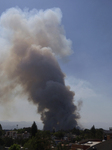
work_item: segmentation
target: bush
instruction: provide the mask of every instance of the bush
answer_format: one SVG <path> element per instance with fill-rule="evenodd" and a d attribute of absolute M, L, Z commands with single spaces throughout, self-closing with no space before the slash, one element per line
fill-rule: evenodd
<path fill-rule="evenodd" d="M 16 144 L 14 144 L 8 149 L 11 150 L 20 150 L 20 146 Z"/>

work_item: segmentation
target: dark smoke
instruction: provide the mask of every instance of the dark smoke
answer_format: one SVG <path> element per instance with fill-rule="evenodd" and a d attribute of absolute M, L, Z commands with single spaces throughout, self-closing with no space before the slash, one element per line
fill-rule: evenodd
<path fill-rule="evenodd" d="M 65 84 L 64 79 L 65 76 L 62 71 L 57 61 L 57 57 L 63 57 L 69 55 L 71 52 L 71 44 L 70 40 L 67 40 L 64 34 L 64 31 L 61 25 L 61 13 L 60 9 L 51 9 L 45 11 L 41 11 L 33 10 L 29 12 L 27 10 L 23 11 L 18 8 L 11 8 L 1 16 L 0 22 L 1 38 L 2 42 L 0 63 L 0 83 L 2 83 L 0 94 L 1 103 L 9 102 L 11 99 L 10 95 L 14 95 L 12 91 L 19 85 L 22 89 L 22 93 L 18 94 L 27 94 L 30 101 L 37 105 L 37 110 L 40 115 L 41 113 L 41 119 L 44 125 L 44 130 L 51 130 L 54 126 L 57 130 L 64 129 L 71 129 L 77 126 L 77 119 L 80 117 L 77 111 L 77 107 L 74 104 L 74 92 L 69 89 Z"/>

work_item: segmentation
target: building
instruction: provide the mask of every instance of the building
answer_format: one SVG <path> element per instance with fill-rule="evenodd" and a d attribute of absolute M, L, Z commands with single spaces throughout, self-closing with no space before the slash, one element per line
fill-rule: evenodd
<path fill-rule="evenodd" d="M 22 134 L 22 136 L 25 140 L 26 139 L 30 137 L 30 133 L 26 131 Z"/>
<path fill-rule="evenodd" d="M 22 139 L 20 138 L 26 139 L 30 137 L 30 133 L 26 131 L 24 133 L 18 134 L 17 131 L 6 131 L 6 132 L 5 136 L 8 137 L 13 138 L 13 139 L 17 138 Z"/>
<path fill-rule="evenodd" d="M 112 140 L 108 140 L 103 142 L 102 142 L 93 146 L 86 150 L 112 150 Z"/>
<path fill-rule="evenodd" d="M 109 130 L 105 130 L 103 131 L 104 133 L 104 138 L 105 140 L 109 140 L 112 139 L 112 128 L 109 128 Z"/>
<path fill-rule="evenodd" d="M 6 135 L 6 137 L 15 138 L 13 139 L 17 138 L 17 131 L 6 131 L 5 137 Z"/>
<path fill-rule="evenodd" d="M 71 146 L 71 150 L 87 150 L 91 147 L 95 146 L 97 144 L 101 143 L 101 141 L 96 139 L 97 140 L 90 139 L 92 140 L 87 140 L 83 141 L 78 144 L 72 144 Z"/>
<path fill-rule="evenodd" d="M 90 146 L 83 145 L 77 144 L 72 144 L 71 149 L 72 150 L 87 150 Z"/>

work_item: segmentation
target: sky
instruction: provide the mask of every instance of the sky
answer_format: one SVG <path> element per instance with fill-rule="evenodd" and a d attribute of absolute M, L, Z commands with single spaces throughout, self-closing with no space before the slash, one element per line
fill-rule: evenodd
<path fill-rule="evenodd" d="M 112 63 L 112 17 L 112 10 L 111 8 L 112 4 L 112 0 L 72 0 L 35 0 L 9 0 L 11 1 L 3 0 L 5 1 L 0 0 L 0 16 L 8 9 L 14 7 L 18 7 L 22 10 L 26 8 L 30 10 L 34 9 L 34 8 L 38 10 L 42 9 L 44 10 L 54 8 L 60 8 L 62 15 L 62 24 L 64 28 L 67 39 L 70 39 L 72 42 L 72 49 L 73 53 L 65 60 L 58 59 L 58 61 L 61 67 L 62 71 L 66 74 L 65 83 L 70 86 L 75 93 L 74 102 L 77 106 L 79 100 L 83 101 L 80 110 L 80 114 L 81 118 L 79 119 L 79 123 L 82 127 L 87 128 L 91 128 L 94 124 L 97 129 L 101 127 L 107 129 L 112 126 L 112 118 L 111 120 L 112 112 L 112 108 L 111 110 L 112 102 L 111 98 L 112 96 L 111 88 L 112 90 L 112 71 L 111 67 Z M 11 110 L 9 110 L 9 113 L 5 113 L 9 106 L 0 106 L 0 120 L 2 121 L 6 120 L 11 121 L 36 121 L 41 123 L 40 116 L 37 112 L 36 107 L 32 103 L 27 101 L 25 95 L 23 99 L 15 98 L 14 103 Z"/>

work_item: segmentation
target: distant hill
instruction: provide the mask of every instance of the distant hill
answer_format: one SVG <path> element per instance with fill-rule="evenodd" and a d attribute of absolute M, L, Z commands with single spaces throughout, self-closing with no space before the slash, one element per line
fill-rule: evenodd
<path fill-rule="evenodd" d="M 33 123 L 33 121 L 25 122 L 27 121 L 13 122 L 9 121 L 5 120 L 7 121 L 0 121 L 0 125 L 1 124 L 3 129 L 7 129 L 11 130 L 12 128 L 12 131 L 15 127 L 16 129 L 19 128 L 17 129 L 27 127 L 31 127 Z M 43 129 L 43 124 L 41 122 L 37 122 L 35 121 L 37 125 L 38 129 Z"/>

